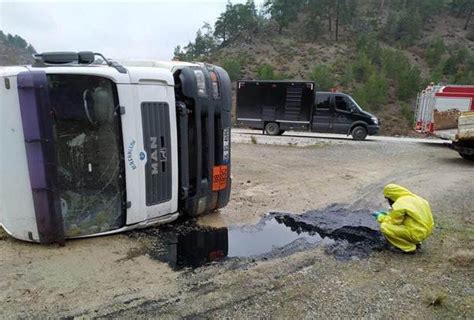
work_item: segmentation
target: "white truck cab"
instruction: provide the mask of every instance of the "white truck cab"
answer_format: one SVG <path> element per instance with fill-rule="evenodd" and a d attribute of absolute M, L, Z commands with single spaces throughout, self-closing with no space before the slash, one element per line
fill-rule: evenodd
<path fill-rule="evenodd" d="M 35 65 L 0 68 L 0 144 L 0 223 L 9 234 L 18 239 L 40 243 L 63 242 L 67 238 L 93 236 L 118 232 L 173 221 L 181 214 L 197 216 L 226 206 L 230 195 L 230 160 L 231 92 L 229 76 L 222 68 L 207 64 L 169 63 L 124 67 L 101 56 L 103 63 L 97 63 L 97 54 L 90 52 L 55 52 L 38 55 Z"/>

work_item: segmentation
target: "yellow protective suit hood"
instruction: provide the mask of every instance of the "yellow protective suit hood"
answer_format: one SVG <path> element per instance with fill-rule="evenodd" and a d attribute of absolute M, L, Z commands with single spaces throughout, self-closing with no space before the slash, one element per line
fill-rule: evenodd
<path fill-rule="evenodd" d="M 434 223 L 430 207 L 428 202 L 420 196 L 416 195 L 405 188 L 395 184 L 389 184 L 384 187 L 384 196 L 394 202 L 391 209 L 386 216 L 381 215 L 378 220 L 381 224 L 381 231 L 393 245 L 407 252 L 416 250 L 416 244 L 426 239 L 432 232 Z"/>
<path fill-rule="evenodd" d="M 401 197 L 405 196 L 414 195 L 409 190 L 403 187 L 396 184 L 389 184 L 384 187 L 384 197 L 388 198 L 395 202 L 396 201 Z"/>

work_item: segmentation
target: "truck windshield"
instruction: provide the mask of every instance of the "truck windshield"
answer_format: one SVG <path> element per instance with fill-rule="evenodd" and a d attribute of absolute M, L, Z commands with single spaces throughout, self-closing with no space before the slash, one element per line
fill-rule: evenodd
<path fill-rule="evenodd" d="M 55 140 L 58 157 L 58 184 L 66 237 L 88 235 L 112 230 L 123 226 L 125 222 L 125 189 L 123 157 L 120 116 L 116 115 L 116 108 L 118 101 L 115 84 L 111 81 L 102 77 L 79 75 L 48 75 L 49 92 L 54 123 Z"/>

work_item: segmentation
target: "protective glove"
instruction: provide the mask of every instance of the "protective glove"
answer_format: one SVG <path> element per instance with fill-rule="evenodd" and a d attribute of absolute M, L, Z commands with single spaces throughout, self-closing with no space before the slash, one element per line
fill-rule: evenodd
<path fill-rule="evenodd" d="M 379 217 L 383 215 L 387 215 L 387 212 L 385 211 L 377 211 L 373 213 L 372 214 L 372 215 L 377 221 Z"/>

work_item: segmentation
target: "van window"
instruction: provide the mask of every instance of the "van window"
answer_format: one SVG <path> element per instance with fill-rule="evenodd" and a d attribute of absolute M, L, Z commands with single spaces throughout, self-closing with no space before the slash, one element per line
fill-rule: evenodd
<path fill-rule="evenodd" d="M 330 108 L 331 102 L 330 95 L 325 94 L 321 94 L 316 96 L 316 109 L 321 110 L 329 110 Z"/>
<path fill-rule="evenodd" d="M 336 109 L 341 111 L 345 111 L 349 112 L 350 110 L 350 106 L 349 102 L 345 97 L 341 96 L 336 96 L 335 99 L 335 103 Z"/>

